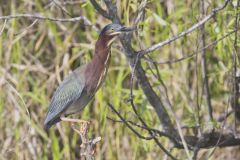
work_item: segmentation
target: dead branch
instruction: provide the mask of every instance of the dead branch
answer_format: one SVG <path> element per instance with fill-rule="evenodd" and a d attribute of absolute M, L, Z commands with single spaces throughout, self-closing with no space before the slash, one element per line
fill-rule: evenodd
<path fill-rule="evenodd" d="M 84 16 L 75 17 L 71 18 L 57 18 L 47 17 L 37 14 L 16 14 L 16 15 L 0 16 L 0 20 L 7 20 L 17 18 L 27 18 L 32 19 L 47 20 L 51 21 L 66 22 L 74 22 L 83 21 L 85 25 L 93 26 L 92 25 L 92 23 Z"/>
<path fill-rule="evenodd" d="M 201 62 L 202 72 L 202 76 L 203 82 L 204 92 L 206 96 L 206 99 L 208 108 L 208 112 L 209 120 L 212 121 L 213 121 L 213 111 L 211 101 L 211 95 L 209 87 L 208 74 L 207 64 L 206 53 L 206 49 L 203 49 L 201 53 L 201 58 L 202 56 Z M 200 28 L 201 32 L 201 48 L 204 48 L 206 45 L 205 25 L 205 23 L 203 23 Z M 204 16 L 205 14 L 205 4 L 204 0 L 201 0 L 200 3 L 200 8 L 201 16 Z"/>
<path fill-rule="evenodd" d="M 105 10 L 101 8 L 99 4 L 94 0 L 90 0 L 90 1 L 96 10 L 104 17 L 108 19 L 109 19 L 113 18 L 109 15 L 111 14 L 108 14 Z"/>
<path fill-rule="evenodd" d="M 155 132 L 152 133 L 151 129 L 147 128 L 149 127 L 143 126 L 150 132 L 151 136 L 149 137 L 147 137 L 143 136 L 132 127 L 121 115 L 114 107 L 112 104 L 108 103 L 108 105 L 112 110 L 121 120 L 128 128 L 140 138 L 146 140 L 150 140 L 154 139 L 154 140 L 159 147 L 161 148 L 163 152 L 167 154 L 171 159 L 176 160 L 176 158 L 175 157 L 171 155 L 171 153 L 167 151 L 164 147 L 158 140 L 155 136 L 156 136 Z"/>
<path fill-rule="evenodd" d="M 180 62 L 191 58 L 195 56 L 199 53 L 208 48 L 215 45 L 221 41 L 228 37 L 234 33 L 235 33 L 240 29 L 238 28 L 237 28 L 232 31 L 224 35 L 220 38 L 216 40 L 209 43 L 202 48 L 198 49 L 197 51 L 190 54 L 181 58 L 173 60 L 168 60 L 160 62 L 154 60 L 146 57 L 147 56 L 143 56 L 142 58 L 147 61 L 152 63 L 159 64 L 171 64 Z M 206 52 L 205 53 L 206 55 Z"/>
<path fill-rule="evenodd" d="M 200 27 L 207 22 L 212 18 L 219 12 L 225 8 L 231 0 L 225 0 L 225 3 L 221 6 L 212 10 L 212 12 L 197 23 L 192 26 L 186 30 L 175 36 L 171 37 L 168 39 L 164 41 L 151 46 L 151 47 L 148 48 L 144 50 L 138 51 L 138 53 L 142 54 L 140 55 L 144 55 L 154 51 L 168 44 L 169 44 L 174 41 L 192 32 L 198 28 Z"/>

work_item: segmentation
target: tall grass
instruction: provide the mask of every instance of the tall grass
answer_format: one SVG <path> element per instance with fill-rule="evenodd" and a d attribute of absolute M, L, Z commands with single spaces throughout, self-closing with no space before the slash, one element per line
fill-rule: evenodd
<path fill-rule="evenodd" d="M 51 96 L 58 85 L 69 73 L 73 69 L 90 61 L 98 34 L 92 27 L 85 26 L 81 23 L 65 23 L 45 21 L 38 21 L 32 27 L 25 30 L 33 21 L 28 19 L 13 19 L 8 21 L 0 37 L 0 143 L 0 159 L 52 159 L 56 160 L 63 159 L 79 159 L 79 136 L 71 130 L 67 123 L 59 123 L 47 133 L 43 130 L 43 122 Z M 136 119 L 128 103 L 131 73 L 127 60 L 120 49 L 120 43 L 116 42 L 112 50 L 112 57 L 108 75 L 105 82 L 94 98 L 81 114 L 75 116 L 92 122 L 89 133 L 90 136 L 102 136 L 102 141 L 97 146 L 96 159 L 120 159 L 139 160 L 162 159 L 166 158 L 163 153 L 154 142 L 139 139 L 122 124 L 109 121 L 107 117 L 118 119 L 116 115 L 108 109 L 107 102 L 111 102 L 127 119 L 135 121 Z M 200 61 L 194 57 L 175 64 L 158 65 L 158 69 L 164 82 L 168 89 L 169 96 L 176 114 L 182 119 L 182 125 L 189 127 L 199 125 L 195 115 L 197 108 L 197 99 L 201 102 L 200 106 L 201 110 L 200 115 L 204 119 L 207 114 L 207 108 L 205 99 L 201 97 L 202 87 L 197 94 L 196 88 L 202 84 Z M 143 28 L 134 37 L 133 47 L 137 50 L 166 39 L 170 36 L 178 33 L 197 22 L 199 15 L 198 1 L 191 0 L 173 1 L 169 4 L 155 0 L 148 0 L 146 11 L 145 20 L 140 24 Z M 207 62 L 208 60 L 210 86 L 213 99 L 213 105 L 216 117 L 226 109 L 230 92 L 228 76 L 231 69 L 232 37 L 229 37 L 215 45 L 207 49 Z M 21 13 L 39 13 L 45 16 L 70 18 L 60 8 L 53 4 L 49 6 L 48 1 L 19 1 L 15 0 L 5 1 L 1 0 L 0 5 L 0 16 Z M 160 62 L 170 59 L 176 59 L 194 52 L 198 50 L 199 38 L 199 32 L 197 31 L 151 54 L 153 59 Z M 235 12 L 230 5 L 206 25 L 207 42 L 213 41 L 233 29 Z M 134 101 L 137 105 L 140 113 L 150 126 L 161 130 L 161 126 L 153 109 L 146 99 L 136 82 L 134 88 Z M 85 15 L 96 27 L 102 27 L 110 22 L 106 20 L 98 14 L 88 0 L 84 3 L 63 6 L 74 16 Z M 125 1 L 117 1 L 119 13 L 124 24 L 131 25 L 139 4 L 137 0 Z M 150 63 L 143 61 L 143 65 L 150 81 L 156 92 L 161 95 L 160 82 L 155 78 L 150 70 L 157 71 Z M 216 6 L 222 4 L 223 0 L 215 1 L 209 1 L 208 13 Z M 186 159 L 183 151 L 174 149 L 171 152 L 180 159 Z M 171 145 L 167 139 L 160 138 L 163 145 L 169 149 Z M 203 129 L 209 124 L 202 120 Z M 5 21 L 0 21 L 1 28 Z M 206 151 L 200 154 L 204 157 Z M 102 1 L 98 2 L 104 6 Z"/>

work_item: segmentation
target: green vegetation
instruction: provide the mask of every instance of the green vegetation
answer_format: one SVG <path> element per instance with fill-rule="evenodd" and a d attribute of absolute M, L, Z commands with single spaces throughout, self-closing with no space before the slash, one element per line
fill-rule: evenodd
<path fill-rule="evenodd" d="M 94 27 L 84 25 L 82 22 L 57 22 L 24 18 L 0 20 L 0 150 L 0 159 L 19 159 L 23 160 L 48 159 L 79 159 L 79 137 L 67 123 L 60 123 L 52 128 L 48 134 L 43 128 L 43 122 L 52 94 L 58 85 L 69 73 L 73 69 L 90 61 L 98 34 Z M 82 113 L 74 116 L 86 120 L 91 120 L 92 124 L 90 127 L 89 136 L 102 136 L 102 141 L 97 145 L 96 154 L 96 159 L 118 160 L 137 160 L 165 159 L 165 154 L 157 146 L 153 140 L 148 141 L 137 138 L 123 123 L 116 123 L 106 118 L 120 119 L 108 107 L 107 103 L 111 102 L 122 115 L 127 119 L 138 123 L 137 118 L 133 112 L 129 103 L 131 71 L 126 58 L 122 52 L 120 42 L 113 44 L 111 62 L 106 80 L 103 86 L 98 92 L 92 102 L 86 107 Z M 168 90 L 168 96 L 173 107 L 174 112 L 181 120 L 181 125 L 188 127 L 200 126 L 201 130 L 207 130 L 212 124 L 217 129 L 223 124 L 217 121 L 210 123 L 208 119 L 207 101 L 203 94 L 201 64 L 201 53 L 177 63 L 167 64 L 158 64 L 156 69 L 152 63 L 142 59 L 142 64 L 153 87 L 158 95 L 162 95 L 162 85 L 152 72 L 159 72 Z M 145 19 L 139 24 L 140 28 L 134 35 L 132 45 L 136 50 L 140 50 L 166 39 L 183 31 L 199 21 L 200 17 L 199 1 L 193 0 L 183 0 L 175 1 L 171 0 L 165 3 L 158 0 L 148 0 L 145 11 Z M 215 120 L 227 110 L 231 93 L 232 54 L 234 53 L 234 33 L 218 43 L 207 48 L 206 53 L 209 84 L 211 92 Z M 48 1 L 0 0 L 0 16 L 23 13 L 38 14 L 48 17 L 63 18 L 71 18 L 55 4 Z M 163 62 L 184 57 L 200 50 L 200 29 L 190 34 L 149 54 L 154 61 Z M 206 45 L 235 30 L 236 5 L 237 1 L 233 1 L 233 4 L 229 5 L 212 19 L 205 24 Z M 92 24 L 100 28 L 111 22 L 102 17 L 94 8 L 88 0 L 81 3 L 61 5 L 74 17 L 82 15 L 88 18 Z M 134 80 L 134 101 L 140 114 L 151 127 L 161 130 L 160 122 L 154 110 L 147 100 L 138 84 Z M 116 2 L 122 23 L 128 26 L 132 26 L 139 4 L 138 0 L 124 0 Z M 212 9 L 223 4 L 225 0 L 208 0 L 206 15 L 211 13 Z M 170 152 L 180 159 L 187 159 L 185 150 L 174 149 Z M 169 140 L 165 138 L 158 138 L 169 151 L 172 146 Z M 199 157 L 207 157 L 212 150 L 205 150 L 199 153 Z M 225 125 L 231 127 L 235 118 L 231 115 Z M 183 129 L 184 133 L 194 134 L 191 129 Z M 149 136 L 147 131 L 139 130 L 145 136 Z M 105 8 L 103 1 L 97 2 Z M 176 117 L 171 117 L 174 124 Z M 212 159 L 216 157 L 213 153 Z M 236 44 L 239 48 L 240 43 Z"/>

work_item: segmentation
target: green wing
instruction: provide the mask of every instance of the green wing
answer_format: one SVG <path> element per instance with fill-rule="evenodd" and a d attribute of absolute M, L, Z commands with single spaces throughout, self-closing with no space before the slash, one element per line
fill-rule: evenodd
<path fill-rule="evenodd" d="M 51 127 L 54 124 L 59 121 L 60 114 L 65 110 L 73 103 L 77 101 L 81 95 L 82 92 L 85 85 L 85 82 L 83 78 L 79 78 L 76 72 L 77 71 L 74 71 L 64 80 L 56 90 L 53 96 L 50 104 L 48 110 L 47 115 L 45 120 L 44 125 L 46 129 Z"/>

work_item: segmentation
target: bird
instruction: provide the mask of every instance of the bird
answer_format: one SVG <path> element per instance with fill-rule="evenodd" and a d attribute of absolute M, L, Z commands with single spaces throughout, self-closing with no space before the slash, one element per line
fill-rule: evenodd
<path fill-rule="evenodd" d="M 121 33 L 132 32 L 137 28 L 135 27 L 127 27 L 117 24 L 112 23 L 105 26 L 101 31 L 96 42 L 95 47 L 94 54 L 92 60 L 87 64 L 78 67 L 69 74 L 59 85 L 55 91 L 49 104 L 47 113 L 45 118 L 44 125 L 45 130 L 47 130 L 60 121 L 64 121 L 73 123 L 89 122 L 84 120 L 69 118 L 67 116 L 77 113 L 81 112 L 84 108 L 91 100 L 101 86 L 106 76 L 109 65 L 111 54 L 111 45 L 117 38 Z"/>

